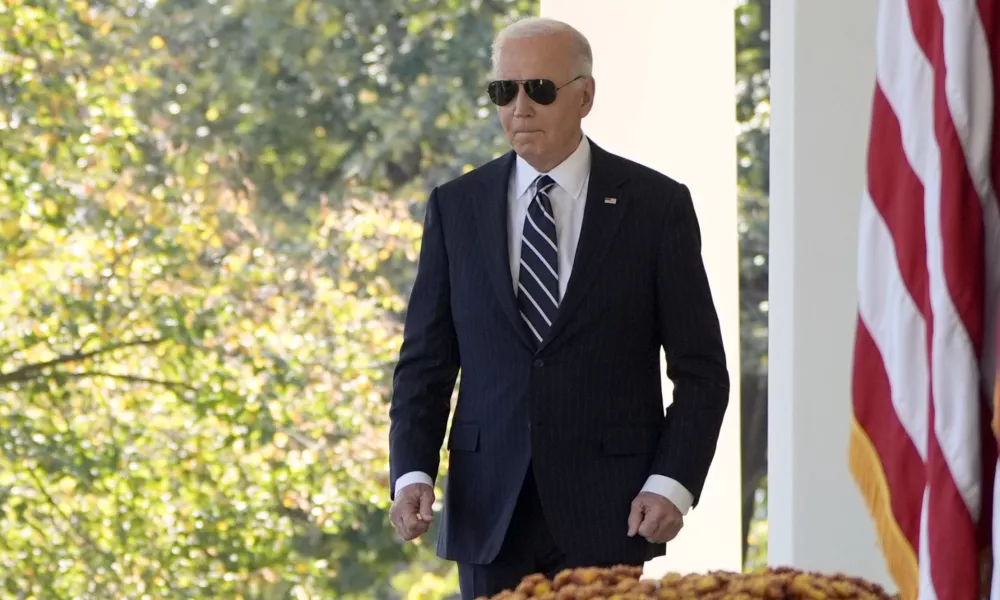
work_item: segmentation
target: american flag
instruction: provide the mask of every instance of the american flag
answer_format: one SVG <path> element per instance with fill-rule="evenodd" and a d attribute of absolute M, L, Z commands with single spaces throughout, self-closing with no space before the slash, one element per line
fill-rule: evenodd
<path fill-rule="evenodd" d="M 859 238 L 858 313 L 853 372 L 853 424 L 850 441 L 850 468 L 875 521 L 889 570 L 904 599 L 972 600 L 987 597 L 1000 600 L 1000 566 L 994 567 L 992 556 L 1000 559 L 1000 514 L 993 501 L 1000 496 L 993 417 L 998 366 L 997 313 L 1000 288 L 1000 213 L 997 196 L 1000 174 L 1000 0 L 880 0 L 877 30 L 877 67 L 867 164 L 867 184 L 862 200 Z"/>

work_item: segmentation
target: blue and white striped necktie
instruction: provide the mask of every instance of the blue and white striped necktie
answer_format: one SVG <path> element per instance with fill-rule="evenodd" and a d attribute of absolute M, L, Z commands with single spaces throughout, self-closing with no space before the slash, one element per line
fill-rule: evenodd
<path fill-rule="evenodd" d="M 560 298 L 559 289 L 557 233 L 552 205 L 548 194 L 555 184 L 551 177 L 544 175 L 536 179 L 534 196 L 528 207 L 523 229 L 518 286 L 518 308 L 538 344 L 545 338 L 557 314 Z"/>

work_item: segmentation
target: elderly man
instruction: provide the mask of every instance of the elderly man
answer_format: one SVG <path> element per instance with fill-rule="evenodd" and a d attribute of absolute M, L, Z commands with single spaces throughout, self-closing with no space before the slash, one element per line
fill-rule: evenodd
<path fill-rule="evenodd" d="M 409 304 L 391 404 L 390 462 L 393 500 L 389 518 L 403 540 L 425 534 L 433 517 L 434 488 L 457 375 L 463 373 L 447 444 L 450 464 L 438 545 L 439 556 L 458 562 L 463 599 L 489 595 L 515 586 L 526 574 L 583 566 L 638 564 L 661 554 L 683 526 L 683 515 L 697 503 L 714 453 L 728 399 L 729 381 L 719 325 L 700 252 L 700 232 L 690 193 L 682 183 L 597 147 L 580 129 L 596 98 L 591 49 L 585 37 L 566 23 L 536 18 L 516 22 L 500 33 L 493 46 L 494 78 L 487 88 L 513 151 L 433 190 L 429 197 L 418 271 Z M 665 348 L 675 401 L 664 413 L 659 366 L 660 347 Z"/>

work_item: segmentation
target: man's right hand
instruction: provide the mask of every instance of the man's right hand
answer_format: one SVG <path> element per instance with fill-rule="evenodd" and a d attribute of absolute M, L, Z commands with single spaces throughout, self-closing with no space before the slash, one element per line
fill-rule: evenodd
<path fill-rule="evenodd" d="M 413 483 L 404 487 L 397 493 L 389 514 L 390 520 L 398 535 L 405 541 L 412 540 L 426 533 L 434 517 L 432 508 L 434 501 L 434 491 L 432 487 L 424 483 Z"/>

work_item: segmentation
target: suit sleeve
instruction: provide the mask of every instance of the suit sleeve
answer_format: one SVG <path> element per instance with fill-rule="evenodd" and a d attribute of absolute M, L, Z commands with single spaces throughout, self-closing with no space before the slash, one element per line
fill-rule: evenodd
<path fill-rule="evenodd" d="M 394 498 L 397 480 L 408 473 L 423 472 L 433 480 L 437 477 L 441 449 L 450 410 L 450 402 L 459 370 L 459 351 L 451 313 L 449 267 L 436 188 L 430 195 L 427 206 L 417 272 L 405 317 L 404 332 L 399 358 L 394 373 L 390 413 L 390 493 Z"/>
<path fill-rule="evenodd" d="M 662 434 L 655 458 L 653 472 L 675 480 L 691 493 L 697 505 L 716 447 L 729 396 L 730 385 L 720 327 L 701 254 L 700 228 L 688 187 L 681 185 L 675 191 L 668 207 L 658 257 L 657 296 L 659 331 L 667 360 L 667 374 L 674 386 L 673 403 L 667 410 Z"/>

